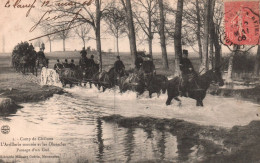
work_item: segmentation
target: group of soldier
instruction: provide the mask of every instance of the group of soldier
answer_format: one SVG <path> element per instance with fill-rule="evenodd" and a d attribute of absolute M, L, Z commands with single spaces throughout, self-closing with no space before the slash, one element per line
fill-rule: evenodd
<path fill-rule="evenodd" d="M 75 66 L 74 61 L 72 58 L 70 63 L 69 64 L 67 59 L 65 59 L 65 62 L 61 63 L 60 64 L 60 60 L 58 59 L 57 59 L 57 62 L 54 66 L 54 70 L 59 71 L 63 69 L 64 68 L 66 68 L 75 69 L 76 65 Z"/>
<path fill-rule="evenodd" d="M 181 59 L 180 60 L 181 80 L 180 89 L 179 87 L 180 95 L 183 96 L 187 97 L 188 95 L 189 84 L 192 80 L 196 79 L 197 75 L 190 60 L 188 58 L 188 50 L 183 50 L 183 54 Z M 139 71 L 140 70 L 146 73 L 155 74 L 155 66 L 151 57 L 147 57 L 137 56 L 135 63 L 135 69 Z M 87 57 L 87 52 L 84 47 L 81 52 L 80 51 L 81 57 L 79 62 L 79 66 L 82 67 L 88 68 L 93 66 L 96 64 L 94 60 L 94 56 L 92 54 L 90 58 Z M 74 61 L 75 60 L 71 59 L 71 63 L 68 63 L 68 61 L 66 58 L 64 63 L 60 63 L 59 59 L 57 59 L 57 63 L 53 66 L 55 70 L 60 70 L 64 68 L 65 68 L 75 69 L 76 65 L 75 67 Z M 116 56 L 117 59 L 114 64 L 114 70 L 118 73 L 125 71 L 125 66 L 123 62 L 120 58 L 120 56 Z"/>

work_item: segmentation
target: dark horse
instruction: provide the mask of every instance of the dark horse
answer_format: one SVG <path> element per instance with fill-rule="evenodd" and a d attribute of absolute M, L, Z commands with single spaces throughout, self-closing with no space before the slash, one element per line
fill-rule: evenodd
<path fill-rule="evenodd" d="M 134 91 L 137 92 L 137 96 L 143 94 L 145 90 L 145 86 L 144 77 L 142 73 L 138 72 L 132 72 L 134 73 L 130 73 L 128 76 L 124 76 L 120 78 L 119 83 L 119 88 L 121 93 L 126 92 L 128 90 Z"/>
<path fill-rule="evenodd" d="M 218 83 L 219 86 L 223 86 L 224 84 L 221 74 L 220 70 L 218 69 L 215 70 L 211 69 L 213 70 L 209 70 L 204 74 L 202 75 L 197 77 L 196 81 L 192 83 L 190 87 L 191 89 L 188 90 L 189 97 L 196 100 L 197 101 L 196 105 L 199 106 L 203 106 L 203 102 L 202 102 L 206 95 L 206 92 L 212 82 Z M 166 105 L 170 105 L 171 102 L 173 98 L 181 103 L 180 99 L 178 98 L 179 94 L 179 90 L 181 79 L 180 77 L 176 77 L 170 80 L 169 79 L 167 90 L 168 94 L 168 98 L 166 102 Z"/>
<path fill-rule="evenodd" d="M 80 72 L 82 75 L 82 84 L 83 82 L 85 86 L 87 82 L 88 83 L 90 84 L 90 87 L 92 87 L 93 79 L 94 75 L 98 73 L 99 69 L 99 64 L 94 63 L 94 64 L 88 67 L 84 66 L 85 65 L 80 65 L 78 69 L 76 70 L 80 71 Z"/>

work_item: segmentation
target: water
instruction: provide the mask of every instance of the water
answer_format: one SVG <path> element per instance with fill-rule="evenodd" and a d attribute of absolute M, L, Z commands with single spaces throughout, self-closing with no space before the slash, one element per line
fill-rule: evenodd
<path fill-rule="evenodd" d="M 178 108 L 176 101 L 170 106 L 164 106 L 167 96 L 163 95 L 158 98 L 154 95 L 150 100 L 147 93 L 137 98 L 135 92 L 127 92 L 121 95 L 117 89 L 100 92 L 95 88 L 90 89 L 88 88 L 76 87 L 71 89 L 65 89 L 70 93 L 63 95 L 57 95 L 43 102 L 35 103 L 23 104 L 24 108 L 20 110 L 14 115 L 0 118 L 0 123 L 9 125 L 11 130 L 8 135 L 1 134 L 1 142 L 28 143 L 27 138 L 35 137 L 37 140 L 31 140 L 29 143 L 48 143 L 53 142 L 60 146 L 53 146 L 47 151 L 43 152 L 33 151 L 28 152 L 24 151 L 17 151 L 17 147 L 9 147 L 1 146 L 0 155 L 9 154 L 26 156 L 31 157 L 39 155 L 53 156 L 57 158 L 16 158 L 15 161 L 28 162 L 122 162 L 160 161 L 171 161 L 169 162 L 183 161 L 190 162 L 203 160 L 206 156 L 207 150 L 203 144 L 172 134 L 169 132 L 156 129 L 149 131 L 142 128 L 130 127 L 123 127 L 115 123 L 105 121 L 100 117 L 118 114 L 124 117 L 137 117 L 141 116 L 159 118 L 175 118 L 201 125 L 230 128 L 236 125 L 246 125 L 253 120 L 260 120 L 257 114 L 260 114 L 259 105 L 230 98 L 224 98 L 208 95 L 204 101 L 205 108 L 195 107 L 195 101 L 191 99 L 181 98 L 183 106 Z M 222 141 L 202 136 L 198 139 L 203 139 L 222 147 Z M 43 147 L 36 147 L 34 148 L 42 150 Z M 222 150 L 228 150 L 224 146 Z M 3 159 L 9 161 L 15 159 Z M 33 146 L 28 147 L 31 151 Z"/>

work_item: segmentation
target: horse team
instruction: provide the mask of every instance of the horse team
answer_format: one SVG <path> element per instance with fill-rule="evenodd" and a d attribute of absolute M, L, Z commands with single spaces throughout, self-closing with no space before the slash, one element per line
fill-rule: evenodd
<path fill-rule="evenodd" d="M 12 53 L 12 65 L 15 70 L 24 74 L 25 74 L 26 71 L 35 74 L 37 77 L 37 70 L 42 68 L 43 67 L 48 67 L 48 60 L 45 56 L 43 51 L 36 52 L 34 49 L 34 47 L 27 42 L 22 42 L 15 46 L 15 47 Z"/>
<path fill-rule="evenodd" d="M 60 77 L 63 86 L 77 84 L 75 85 L 89 84 L 91 88 L 93 83 L 100 91 L 102 87 L 103 91 L 118 86 L 121 93 L 125 92 L 129 90 L 137 92 L 137 96 L 141 95 L 147 90 L 151 98 L 153 93 L 157 93 L 158 98 L 161 92 L 165 93 L 167 89 L 168 97 L 165 105 L 170 105 L 173 98 L 178 101 L 180 106 L 181 101 L 177 96 L 182 96 L 181 87 L 184 78 L 178 76 L 170 80 L 166 76 L 157 74 L 155 72 L 155 66 L 151 60 L 139 62 L 138 63 L 135 69 L 127 70 L 123 69 L 118 71 L 116 66 L 112 67 L 109 71 L 99 71 L 99 65 L 94 62 L 89 62 L 94 58 L 88 59 L 83 57 L 78 66 L 57 68 L 56 70 Z M 48 67 L 48 60 L 45 56 L 43 51 L 36 52 L 33 47 L 26 42 L 22 42 L 15 47 L 12 53 L 12 64 L 15 69 L 24 73 L 27 71 L 37 75 L 37 69 L 43 67 Z M 206 96 L 206 92 L 212 82 L 217 83 L 220 87 L 224 84 L 221 73 L 220 68 L 216 68 L 205 72 L 205 74 L 196 76 L 197 77 L 190 81 L 187 91 L 187 96 L 196 100 L 196 106 L 203 106 L 203 100 Z"/>

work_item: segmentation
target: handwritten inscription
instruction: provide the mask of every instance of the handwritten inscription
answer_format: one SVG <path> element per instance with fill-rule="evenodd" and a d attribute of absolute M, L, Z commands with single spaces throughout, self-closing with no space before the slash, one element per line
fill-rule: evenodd
<path fill-rule="evenodd" d="M 47 0 L 43 1 L 37 0 L 30 1 L 26 0 L 14 0 L 16 1 L 7 0 L 5 4 L 6 9 L 7 8 L 22 9 L 27 9 L 26 17 L 28 17 L 33 9 L 36 8 L 36 4 L 40 5 L 38 6 L 37 7 L 46 9 L 45 10 L 45 11 L 40 18 L 29 30 L 29 32 L 33 32 L 38 26 L 44 23 L 51 23 L 56 20 L 60 19 L 66 16 L 67 20 L 68 19 L 68 15 L 61 14 L 57 14 L 53 8 L 62 7 L 72 7 L 78 5 L 82 6 L 81 7 L 85 6 L 89 6 L 92 4 L 93 0 L 87 0 L 82 2 L 74 1 L 67 1 L 63 2 L 59 1 L 51 1 Z M 62 31 L 70 29 L 73 23 L 78 17 L 83 9 L 79 8 L 76 12 L 70 13 L 71 18 L 72 19 L 67 21 L 66 26 L 66 28 Z M 51 33 L 50 34 L 46 34 L 46 35 L 50 35 L 55 33 Z M 55 32 L 59 32 L 61 31 L 59 31 Z"/>

